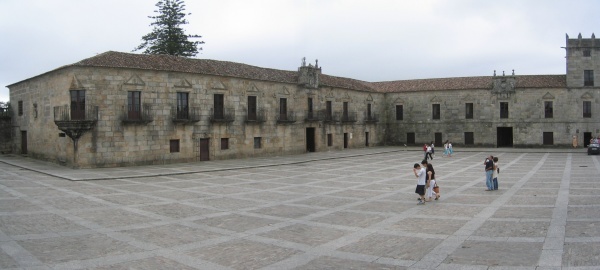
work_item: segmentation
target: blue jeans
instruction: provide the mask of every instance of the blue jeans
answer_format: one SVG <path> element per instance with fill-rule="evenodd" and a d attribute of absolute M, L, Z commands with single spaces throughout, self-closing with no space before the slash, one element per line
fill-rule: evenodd
<path fill-rule="evenodd" d="M 493 178 L 493 188 L 494 190 L 498 190 L 498 182 L 497 178 Z"/>
<path fill-rule="evenodd" d="M 493 172 L 492 170 L 488 170 L 487 172 L 486 170 L 486 185 L 488 190 L 493 190 L 494 188 L 492 176 L 493 176 Z"/>

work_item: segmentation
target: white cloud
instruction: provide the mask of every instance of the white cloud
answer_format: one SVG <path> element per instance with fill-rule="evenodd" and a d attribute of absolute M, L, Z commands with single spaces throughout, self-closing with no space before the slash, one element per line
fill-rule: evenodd
<path fill-rule="evenodd" d="M 514 68 L 517 74 L 564 74 L 564 34 L 574 37 L 580 32 L 588 38 L 600 23 L 597 13 L 600 2 L 589 0 L 517 0 L 495 1 L 461 0 L 428 0 L 414 1 L 380 0 L 365 1 L 351 0 L 249 0 L 187 0 L 186 5 L 190 24 L 185 27 L 189 34 L 199 34 L 206 43 L 198 57 L 237 62 L 277 69 L 296 70 L 303 56 L 313 63 L 316 58 L 326 74 L 369 81 L 377 81 L 422 78 L 491 75 L 494 69 L 508 72 Z M 156 1 L 148 0 L 114 0 L 92 1 L 62 0 L 1 0 L 0 5 L 0 35 L 4 38 L 0 45 L 0 84 L 4 86 L 109 50 L 129 52 L 141 43 L 141 37 L 151 30 L 150 25 Z M 0 100 L 8 100 L 8 89 L 1 88 Z"/>

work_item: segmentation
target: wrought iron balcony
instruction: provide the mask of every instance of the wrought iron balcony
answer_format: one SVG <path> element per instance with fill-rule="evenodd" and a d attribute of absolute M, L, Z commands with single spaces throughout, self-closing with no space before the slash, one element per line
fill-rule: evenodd
<path fill-rule="evenodd" d="M 287 111 L 286 113 L 278 113 L 277 116 L 277 123 L 280 124 L 288 124 L 296 122 L 296 120 L 295 113 L 291 111 Z"/>
<path fill-rule="evenodd" d="M 324 122 L 329 123 L 335 123 L 340 121 L 340 113 L 338 112 L 332 112 L 330 113 L 325 110 L 321 111 L 320 112 L 320 113 Z"/>
<path fill-rule="evenodd" d="M 245 122 L 248 123 L 261 123 L 266 121 L 266 115 L 264 110 L 262 109 L 260 109 L 253 113 L 247 112 L 245 119 Z"/>
<path fill-rule="evenodd" d="M 370 113 L 372 114 L 365 113 L 365 123 L 375 123 L 379 122 L 379 118 L 378 114 Z"/>
<path fill-rule="evenodd" d="M 357 120 L 356 112 L 344 112 L 346 113 L 342 113 L 341 122 L 345 123 L 349 123 L 356 122 Z"/>
<path fill-rule="evenodd" d="M 305 116 L 305 121 L 308 122 L 315 122 L 322 121 L 322 116 L 319 112 L 313 111 L 306 111 Z"/>
<path fill-rule="evenodd" d="M 215 123 L 224 122 L 224 123 L 233 122 L 235 119 L 235 112 L 234 108 L 226 108 L 216 109 L 216 111 L 213 107 L 211 110 L 210 117 L 210 121 L 211 123 Z"/>
<path fill-rule="evenodd" d="M 172 108 L 172 121 L 175 123 L 180 123 L 184 124 L 193 123 L 200 121 L 200 109 L 196 107 L 178 107 L 176 106 Z"/>
<path fill-rule="evenodd" d="M 81 104 L 77 106 L 72 106 L 66 105 L 54 107 L 54 121 L 58 128 L 68 136 L 74 140 L 76 140 L 89 130 L 91 130 L 98 120 L 98 106 L 86 105 Z"/>
<path fill-rule="evenodd" d="M 124 106 L 125 109 L 122 116 L 122 122 L 124 123 L 141 124 L 145 124 L 149 123 L 153 121 L 153 117 L 151 113 L 151 104 L 145 104 L 141 105 L 130 105 Z"/>

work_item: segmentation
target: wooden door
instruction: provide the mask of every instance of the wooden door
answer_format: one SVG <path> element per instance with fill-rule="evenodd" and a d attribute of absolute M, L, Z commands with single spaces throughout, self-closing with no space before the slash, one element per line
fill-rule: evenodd
<path fill-rule="evenodd" d="M 208 161 L 209 159 L 209 139 L 207 138 L 202 138 L 204 139 L 200 139 L 200 161 Z"/>

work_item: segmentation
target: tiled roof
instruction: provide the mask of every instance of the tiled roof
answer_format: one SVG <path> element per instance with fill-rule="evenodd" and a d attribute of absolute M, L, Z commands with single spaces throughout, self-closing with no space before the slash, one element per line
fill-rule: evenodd
<path fill-rule="evenodd" d="M 197 59 L 166 55 L 135 54 L 109 51 L 90 58 L 85 59 L 69 66 L 86 66 L 105 67 L 128 68 L 152 70 L 182 72 L 233 77 L 262 80 L 278 82 L 293 83 L 297 82 L 297 73 L 293 71 L 288 71 L 264 68 L 243 64 L 231 62 L 203 59 Z"/>
<path fill-rule="evenodd" d="M 72 66 L 125 68 L 192 73 L 250 79 L 294 84 L 298 82 L 298 72 L 258 67 L 239 63 L 205 59 L 197 59 L 166 55 L 153 55 L 126 53 L 109 51 L 72 64 L 61 67 L 56 70 Z M 444 78 L 406 80 L 379 82 L 369 82 L 353 79 L 321 74 L 319 78 L 321 86 L 326 86 L 354 90 L 374 92 L 398 92 L 444 90 L 491 89 L 493 76 Z M 566 75 L 526 75 L 517 77 L 516 88 L 566 87 Z"/>
<path fill-rule="evenodd" d="M 478 77 L 466 77 L 444 78 L 426 79 L 404 80 L 371 83 L 382 92 L 403 92 L 420 91 L 443 90 L 458 90 L 481 89 L 491 89 L 493 85 L 493 76 L 482 76 Z M 562 88 L 566 87 L 566 75 L 524 75 L 520 76 L 516 76 L 516 88 L 538 88 L 553 87 Z"/>

